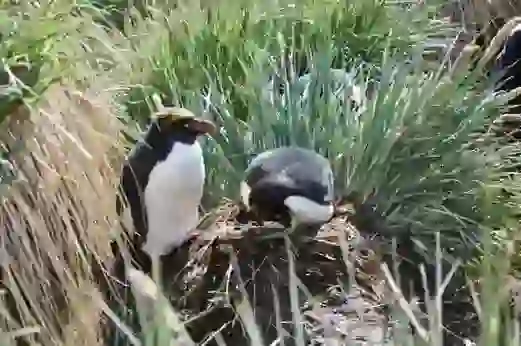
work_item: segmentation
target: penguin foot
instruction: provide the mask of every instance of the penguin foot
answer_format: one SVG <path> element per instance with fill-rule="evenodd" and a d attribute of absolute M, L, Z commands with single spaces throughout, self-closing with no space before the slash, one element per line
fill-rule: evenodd
<path fill-rule="evenodd" d="M 239 212 L 235 218 L 236 221 L 241 224 L 248 224 L 252 222 L 257 223 L 260 227 L 264 226 L 264 221 L 260 218 L 256 212 L 250 209 L 244 208 L 246 207 L 241 207 Z"/>
<path fill-rule="evenodd" d="M 235 219 L 238 223 L 243 224 L 248 224 L 248 223 L 251 218 L 248 211 L 245 209 L 241 209 L 235 217 Z"/>

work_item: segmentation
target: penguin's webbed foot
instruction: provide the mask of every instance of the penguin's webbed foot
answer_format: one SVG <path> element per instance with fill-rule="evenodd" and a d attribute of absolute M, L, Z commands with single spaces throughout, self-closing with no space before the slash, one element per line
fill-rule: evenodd
<path fill-rule="evenodd" d="M 264 222 L 263 220 L 258 214 L 255 210 L 246 208 L 243 204 L 242 206 L 241 204 L 239 212 L 235 217 L 236 221 L 240 223 L 241 224 L 248 224 L 252 222 L 257 223 L 260 227 L 264 226 Z"/>

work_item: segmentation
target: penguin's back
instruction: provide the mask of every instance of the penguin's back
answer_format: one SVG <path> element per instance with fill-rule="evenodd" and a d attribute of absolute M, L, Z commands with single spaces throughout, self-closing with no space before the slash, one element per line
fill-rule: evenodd
<path fill-rule="evenodd" d="M 333 173 L 329 162 L 326 158 L 311 150 L 295 147 L 283 147 L 264 152 L 255 157 L 247 168 L 245 181 L 253 190 L 257 186 L 262 186 L 266 189 L 268 185 L 272 189 L 285 189 L 289 191 L 294 195 L 303 195 L 311 198 L 317 202 L 330 202 L 333 198 Z"/>

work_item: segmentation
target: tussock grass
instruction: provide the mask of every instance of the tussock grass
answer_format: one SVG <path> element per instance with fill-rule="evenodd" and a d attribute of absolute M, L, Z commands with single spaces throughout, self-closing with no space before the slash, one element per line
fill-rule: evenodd
<path fill-rule="evenodd" d="M 110 95 L 92 90 L 77 91 L 70 87 L 56 85 L 48 90 L 44 98 L 47 102 L 38 104 L 38 110 L 30 111 L 26 119 L 19 121 L 13 117 L 7 138 L 3 144 L 23 145 L 24 151 L 12 158 L 12 163 L 17 173 L 17 178 L 5 196 L 2 205 L 2 216 L 5 231 L 3 263 L 8 267 L 4 277 L 10 299 L 14 298 L 24 326 L 46 326 L 38 337 L 41 344 L 78 344 L 93 345 L 97 343 L 96 328 L 77 328 L 78 325 L 96 325 L 99 320 L 98 311 L 92 306 L 90 297 L 96 287 L 90 272 L 90 260 L 93 254 L 98 261 L 104 261 L 110 256 L 108 244 L 118 226 L 114 203 L 119 174 L 114 169 L 122 155 L 119 137 L 121 126 L 110 103 Z M 9 329 L 15 330 L 22 326 L 10 325 Z"/>

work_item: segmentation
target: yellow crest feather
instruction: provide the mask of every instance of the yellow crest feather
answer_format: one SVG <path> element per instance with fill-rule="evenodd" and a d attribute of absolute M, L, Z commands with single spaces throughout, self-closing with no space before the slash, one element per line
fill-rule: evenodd
<path fill-rule="evenodd" d="M 194 119 L 195 115 L 189 110 L 184 108 L 176 107 L 163 107 L 162 109 L 154 114 L 154 117 L 158 119 L 167 119 L 173 122 L 183 119 Z"/>

